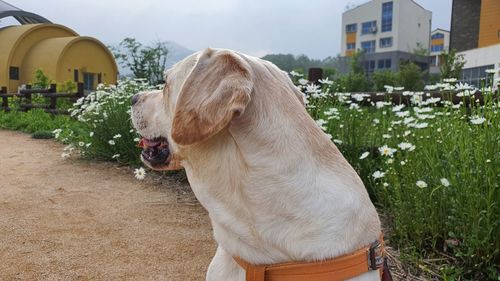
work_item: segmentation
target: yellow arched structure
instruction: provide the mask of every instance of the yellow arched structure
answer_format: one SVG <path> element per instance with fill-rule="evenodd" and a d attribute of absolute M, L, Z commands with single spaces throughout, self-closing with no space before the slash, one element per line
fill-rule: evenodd
<path fill-rule="evenodd" d="M 7 87 L 8 92 L 17 92 L 18 85 L 32 83 L 35 70 L 41 68 L 50 79 L 60 83 L 69 80 L 77 82 L 84 82 L 86 89 L 92 89 L 99 83 L 116 84 L 118 70 L 113 56 L 107 48 L 98 40 L 90 37 L 81 37 L 74 31 L 64 26 L 55 24 L 29 24 L 18 26 L 11 26 L 0 29 L 0 87 Z"/>

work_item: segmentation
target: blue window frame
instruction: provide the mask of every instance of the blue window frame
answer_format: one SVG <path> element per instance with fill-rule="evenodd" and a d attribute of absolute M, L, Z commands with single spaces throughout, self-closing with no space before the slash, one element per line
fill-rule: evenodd
<path fill-rule="evenodd" d="M 392 47 L 393 43 L 393 38 L 391 37 L 387 37 L 385 38 L 381 38 L 380 41 L 380 45 L 379 43 L 380 48 L 385 48 Z"/>
<path fill-rule="evenodd" d="M 362 34 L 365 34 L 376 33 L 376 21 L 368 21 L 370 22 L 366 22 L 362 23 Z"/>
<path fill-rule="evenodd" d="M 431 38 L 432 39 L 442 39 L 444 38 L 444 34 L 440 33 L 436 33 L 432 35 Z"/>
<path fill-rule="evenodd" d="M 375 44 L 376 46 L 375 40 L 371 40 L 373 41 L 367 41 L 361 42 L 361 49 L 366 53 L 374 53 L 375 51 Z"/>
<path fill-rule="evenodd" d="M 357 25 L 356 23 L 354 24 L 350 24 L 346 25 L 346 33 L 355 33 L 357 30 Z"/>
<path fill-rule="evenodd" d="M 444 47 L 442 44 L 440 45 L 431 45 L 431 52 L 439 52 L 443 51 Z"/>
<path fill-rule="evenodd" d="M 381 59 L 383 60 L 378 60 L 378 69 L 390 69 L 392 65 L 392 63 L 391 59 Z"/>
<path fill-rule="evenodd" d="M 355 43 L 347 43 L 347 50 L 354 50 L 355 48 Z"/>
<path fill-rule="evenodd" d="M 392 2 L 387 2 L 382 4 L 382 18 L 381 31 L 384 32 L 392 31 L 393 8 L 393 2 L 391 1 Z"/>

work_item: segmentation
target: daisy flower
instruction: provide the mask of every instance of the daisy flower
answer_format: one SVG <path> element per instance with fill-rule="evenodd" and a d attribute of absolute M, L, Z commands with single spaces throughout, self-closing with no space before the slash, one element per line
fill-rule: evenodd
<path fill-rule="evenodd" d="M 134 174 L 135 178 L 139 180 L 143 180 L 145 177 L 146 173 L 144 169 L 144 168 L 140 167 L 142 168 L 139 168 L 134 170 Z"/>

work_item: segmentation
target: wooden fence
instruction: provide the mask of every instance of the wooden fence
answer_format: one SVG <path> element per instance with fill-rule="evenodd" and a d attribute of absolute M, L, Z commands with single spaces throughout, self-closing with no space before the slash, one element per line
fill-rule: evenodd
<path fill-rule="evenodd" d="M 84 96 L 84 90 L 83 83 L 77 83 L 77 92 L 73 93 L 58 93 L 56 89 L 57 85 L 52 83 L 48 89 L 32 89 L 30 85 L 26 85 L 26 88 L 21 90 L 17 93 L 7 93 L 6 87 L 2 87 L 0 90 L 0 98 L 2 98 L 2 102 L 0 109 L 7 112 L 11 110 L 9 106 L 9 98 L 17 96 L 20 100 L 19 111 L 27 111 L 36 108 L 41 108 L 50 113 L 55 114 L 68 114 L 67 110 L 57 109 L 57 99 L 67 99 L 72 102 L 74 102 L 78 99 Z M 39 95 L 47 99 L 49 103 L 37 104 L 33 104 L 33 95 Z"/>

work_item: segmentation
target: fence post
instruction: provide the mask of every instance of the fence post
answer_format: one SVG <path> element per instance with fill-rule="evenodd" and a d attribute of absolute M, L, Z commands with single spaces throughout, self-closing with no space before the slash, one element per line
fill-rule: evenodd
<path fill-rule="evenodd" d="M 23 94 L 23 95 L 26 100 L 26 107 L 22 110 L 26 112 L 31 109 L 32 105 L 32 94 L 29 92 L 27 92 Z M 29 90 L 33 87 L 29 84 L 26 85 L 26 90 Z M 22 89 L 21 92 L 22 94 Z"/>
<path fill-rule="evenodd" d="M 55 94 L 56 93 L 57 89 L 57 85 L 55 84 L 51 84 L 49 89 L 50 93 L 54 94 L 55 95 L 51 95 L 50 98 L 50 102 L 49 109 L 51 109 L 52 111 L 50 112 L 55 113 L 57 105 L 57 97 Z"/>
<path fill-rule="evenodd" d="M 318 80 L 323 78 L 323 69 L 321 68 L 310 68 L 308 78 L 309 76 L 309 81 L 313 83 L 318 84 L 319 82 Z"/>
<path fill-rule="evenodd" d="M 6 112 L 9 112 L 10 110 L 10 108 L 8 106 L 8 98 L 7 96 L 3 96 L 2 99 L 2 105 L 0 109 L 2 109 Z M 7 88 L 5 87 L 1 87 L 0 90 L 0 94 L 7 94 Z"/>

